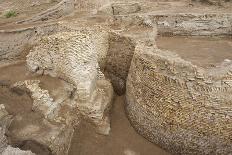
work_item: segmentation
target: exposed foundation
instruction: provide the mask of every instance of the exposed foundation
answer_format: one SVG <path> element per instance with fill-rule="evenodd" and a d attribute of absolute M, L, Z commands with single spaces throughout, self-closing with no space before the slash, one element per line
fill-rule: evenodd
<path fill-rule="evenodd" d="M 232 15 L 230 1 L 209 0 L 205 1 L 162 1 L 136 0 L 132 2 L 126 2 L 122 0 L 105 0 L 97 1 L 65 0 L 53 2 L 40 2 L 41 7 L 48 3 L 40 12 L 35 10 L 26 18 L 21 15 L 10 20 L 5 23 L 0 20 L 0 130 L 0 153 L 18 152 L 23 154 L 66 155 L 78 154 L 82 155 L 103 154 L 128 155 L 155 154 L 159 155 L 174 154 L 231 154 L 231 119 L 231 76 L 232 44 L 231 35 Z M 24 9 L 29 10 L 34 6 L 25 5 Z"/>

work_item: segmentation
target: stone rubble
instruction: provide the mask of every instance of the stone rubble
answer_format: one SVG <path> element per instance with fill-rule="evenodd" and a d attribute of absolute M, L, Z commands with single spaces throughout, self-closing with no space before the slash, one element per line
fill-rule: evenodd
<path fill-rule="evenodd" d="M 8 128 L 9 127 L 12 120 L 12 116 L 8 114 L 8 112 L 6 110 L 4 105 L 2 104 L 0 104 L 0 154 L 3 155 L 36 155 L 30 151 L 23 151 L 18 148 L 14 148 L 11 146 L 6 143 L 8 143 L 7 139 L 5 135 L 5 133 Z"/>

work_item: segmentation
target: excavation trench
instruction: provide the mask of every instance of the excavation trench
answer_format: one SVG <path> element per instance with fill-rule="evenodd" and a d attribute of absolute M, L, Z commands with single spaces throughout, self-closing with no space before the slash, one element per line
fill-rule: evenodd
<path fill-rule="evenodd" d="M 110 46 L 110 54 L 107 55 L 106 60 L 106 65 L 104 69 L 106 75 L 111 79 L 116 92 L 123 96 L 116 96 L 110 113 L 111 121 L 111 131 L 109 136 L 105 136 L 97 134 L 93 126 L 87 122 L 83 122 L 75 129 L 68 155 L 72 155 L 76 154 L 81 155 L 101 155 L 105 154 L 120 155 L 134 155 L 153 154 L 162 155 L 169 154 L 144 138 L 137 133 L 131 125 L 127 117 L 125 110 L 126 103 L 125 98 L 126 81 L 130 66 L 130 62 L 133 56 L 135 48 L 134 42 L 128 38 L 116 36 L 112 34 Z M 30 79 L 36 79 L 41 81 L 41 88 L 45 89 L 52 93 L 51 95 L 54 99 L 61 94 L 55 92 L 63 87 L 63 83 L 61 79 L 51 77 L 47 75 L 37 75 L 30 73 L 27 69 L 25 62 L 22 62 L 0 68 L 0 103 L 5 105 L 7 111 L 15 117 L 7 133 L 10 144 L 39 154 L 51 154 L 50 149 L 43 145 L 29 139 L 23 140 L 14 137 L 14 132 L 19 128 L 23 128 L 24 125 L 30 123 L 35 127 L 40 127 L 39 132 L 45 132 L 49 130 L 48 126 L 43 126 L 42 120 L 43 116 L 41 114 L 31 110 L 32 102 L 30 95 L 23 91 L 15 89 L 11 89 L 11 85 L 18 81 L 22 81 Z M 231 49 L 232 51 L 232 42 L 231 38 L 218 38 L 176 37 L 157 37 L 157 45 L 160 50 L 168 50 L 176 53 L 184 59 L 191 62 L 195 65 L 205 68 L 212 68 L 221 64 L 226 59 L 232 60 Z"/>
<path fill-rule="evenodd" d="M 138 135 L 132 127 L 126 115 L 125 108 L 126 103 L 124 94 L 123 96 L 116 96 L 114 102 L 111 112 L 111 126 L 112 128 L 109 136 L 102 136 L 95 133 L 89 124 L 85 123 L 77 129 L 72 140 L 72 144 L 69 153 L 71 155 L 77 154 L 84 155 L 89 155 L 94 154 L 98 155 L 107 154 L 117 155 L 121 154 L 130 155 L 154 154 L 161 155 L 169 154 L 155 145 Z M 177 54 L 182 58 L 200 67 L 207 69 L 213 68 L 221 64 L 225 60 L 232 59 L 231 51 L 232 49 L 232 42 L 231 38 L 219 38 L 197 37 L 157 37 L 157 47 L 165 51 L 168 50 Z"/>

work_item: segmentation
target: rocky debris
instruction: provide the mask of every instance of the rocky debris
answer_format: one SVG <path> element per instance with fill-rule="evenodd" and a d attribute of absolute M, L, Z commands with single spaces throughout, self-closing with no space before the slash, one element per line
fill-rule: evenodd
<path fill-rule="evenodd" d="M 12 116 L 8 114 L 9 113 L 5 110 L 5 106 L 2 104 L 0 104 L 0 154 L 5 155 L 35 155 L 35 154 L 29 151 L 23 151 L 18 148 L 14 148 L 10 146 L 7 144 L 8 142 L 6 137 L 5 134 L 6 131 L 10 125 L 12 120 Z"/>
<path fill-rule="evenodd" d="M 4 104 L 0 104 L 0 127 L 4 129 L 2 130 L 8 129 L 8 128 L 10 125 L 12 120 L 12 116 L 8 114 L 8 113 L 5 108 Z"/>
<path fill-rule="evenodd" d="M 37 153 L 42 152 L 46 152 L 49 154 L 66 155 L 68 152 L 74 130 L 73 126 L 60 123 L 58 123 L 50 122 L 45 119 L 40 118 L 40 119 L 35 120 L 31 119 L 31 121 L 25 122 L 22 119 L 22 123 L 25 125 L 17 128 L 11 129 L 9 133 L 10 135 L 11 143 L 17 146 L 25 147 L 26 148 L 37 154 Z M 35 149 L 28 144 L 24 143 L 28 141 L 31 141 L 34 146 L 38 146 Z"/>
<path fill-rule="evenodd" d="M 61 107 L 61 104 L 68 98 L 66 98 L 62 96 L 61 99 L 57 99 L 56 101 L 51 97 L 50 96 L 48 90 L 45 90 L 41 89 L 39 85 L 40 81 L 38 80 L 27 80 L 25 81 L 21 81 L 14 84 L 13 87 L 14 88 L 23 89 L 21 90 L 28 91 L 31 95 L 32 100 L 33 98 L 33 103 L 32 110 L 41 112 L 47 120 L 56 121 L 55 119 L 59 118 L 58 117 L 58 113 Z"/>
<path fill-rule="evenodd" d="M 230 63 L 227 67 L 218 68 L 215 74 L 211 74 L 206 70 L 197 67 L 168 51 L 162 51 L 156 48 L 147 46 L 141 44 L 136 46 L 136 51 L 133 58 L 127 81 L 127 107 L 128 115 L 135 129 L 149 140 L 174 153 L 179 154 L 230 154 L 232 149 L 231 146 L 231 120 L 232 115 L 231 110 L 231 86 L 223 84 L 225 79 L 231 82 L 231 77 L 230 73 L 231 67 Z M 219 70 L 225 71 L 218 73 Z"/>
<path fill-rule="evenodd" d="M 30 151 L 23 151 L 18 148 L 14 148 L 10 146 L 6 146 L 8 147 L 2 152 L 2 155 L 36 155 Z"/>
<path fill-rule="evenodd" d="M 59 155 L 63 155 L 68 153 L 69 148 L 72 137 L 74 131 L 74 127 L 78 125 L 80 121 L 80 115 L 78 111 L 72 105 L 70 100 L 70 96 L 72 91 L 72 86 L 63 85 L 64 90 L 57 90 L 61 93 L 57 98 L 53 98 L 49 95 L 54 92 L 48 92 L 48 90 L 45 90 L 40 87 L 40 80 L 27 80 L 25 81 L 20 81 L 14 84 L 10 89 L 21 89 L 21 90 L 29 93 L 33 101 L 32 109 L 35 113 L 33 114 L 39 113 L 44 116 L 42 118 L 34 118 L 32 117 L 30 121 L 26 122 L 17 117 L 21 117 L 17 115 L 16 119 L 19 121 L 21 120 L 24 125 L 16 128 L 11 128 L 10 134 L 11 134 L 12 143 L 26 147 L 31 145 L 36 147 L 38 149 L 32 151 L 38 154 L 38 151 L 47 152 L 46 150 L 50 151 L 55 154 Z M 31 143 L 25 143 L 29 141 L 30 139 Z M 34 121 L 33 119 L 38 119 Z"/>
<path fill-rule="evenodd" d="M 0 153 L 1 153 L 5 150 L 8 145 L 7 144 L 7 140 L 5 136 L 5 132 L 8 128 L 12 120 L 12 116 L 8 114 L 9 113 L 5 110 L 5 106 L 2 104 L 0 104 Z"/>

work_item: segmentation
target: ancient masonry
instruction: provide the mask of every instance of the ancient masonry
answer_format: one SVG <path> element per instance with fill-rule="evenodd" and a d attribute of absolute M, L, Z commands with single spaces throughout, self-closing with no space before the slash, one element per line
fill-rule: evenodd
<path fill-rule="evenodd" d="M 44 146 L 54 154 L 61 155 L 68 154 L 70 144 L 74 130 L 74 127 L 77 127 L 82 120 L 86 120 L 92 123 L 95 127 L 97 132 L 101 134 L 108 135 L 110 131 L 110 126 L 109 111 L 113 97 L 113 89 L 110 82 L 106 80 L 104 75 L 100 69 L 99 64 L 104 65 L 103 58 L 106 57 L 106 53 L 108 48 L 106 40 L 108 40 L 108 36 L 107 33 L 101 32 L 92 34 L 97 31 L 85 29 L 81 29 L 70 32 L 62 32 L 42 38 L 39 44 L 33 48 L 27 57 L 27 64 L 30 71 L 42 75 L 48 75 L 62 79 L 62 85 L 60 88 L 56 88 L 59 93 L 57 96 L 52 96 L 53 90 L 46 90 L 40 86 L 40 80 L 32 80 L 20 81 L 11 86 L 11 90 L 17 90 L 23 92 L 29 93 L 33 101 L 32 110 L 36 113 L 43 115 L 39 125 L 35 122 L 28 122 L 22 127 L 10 131 L 13 138 L 22 143 L 38 143 Z"/>
<path fill-rule="evenodd" d="M 30 70 L 39 74 L 47 74 L 51 76 L 60 78 L 66 81 L 71 84 L 75 88 L 75 92 L 73 92 L 73 101 L 84 116 L 91 120 L 97 127 L 99 132 L 103 134 L 108 134 L 110 129 L 109 119 L 107 115 L 107 111 L 109 109 L 113 95 L 113 90 L 109 81 L 106 80 L 103 73 L 101 71 L 98 63 L 106 53 L 107 48 L 105 48 L 105 44 L 98 44 L 101 42 L 94 42 L 94 37 L 96 33 L 93 35 L 91 30 L 83 30 L 85 29 L 73 32 L 66 32 L 58 33 L 54 35 L 42 39 L 40 45 L 35 47 L 35 48 L 27 57 L 27 63 Z M 104 39 L 106 33 L 98 33 Z"/>
<path fill-rule="evenodd" d="M 108 135 L 110 131 L 110 123 L 109 112 L 115 92 L 120 95 L 126 94 L 126 109 L 128 117 L 133 127 L 145 138 L 174 154 L 190 155 L 195 154 L 223 155 L 232 154 L 232 62 L 228 61 L 217 68 L 203 69 L 184 60 L 177 55 L 170 51 L 162 51 L 156 47 L 156 34 L 165 35 L 216 36 L 221 35 L 232 36 L 232 13 L 181 13 L 156 11 L 146 12 L 142 0 L 126 3 L 121 0 L 62 0 L 55 6 L 41 13 L 17 23 L 31 24 L 35 22 L 48 21 L 45 25 L 35 26 L 13 30 L 0 30 L 0 63 L 15 61 L 21 56 L 26 56 L 26 65 L 30 72 L 39 75 L 53 77 L 61 83 L 55 90 L 45 89 L 42 85 L 42 80 L 34 79 L 19 81 L 9 86 L 9 89 L 29 94 L 32 103 L 30 111 L 39 118 L 36 122 L 22 117 L 13 118 L 6 110 L 4 105 L 0 103 L 0 154 L 6 155 L 11 154 L 34 155 L 29 151 L 23 151 L 16 147 L 10 146 L 9 140 L 14 140 L 21 143 L 38 143 L 54 155 L 67 155 L 75 127 L 79 126 L 81 121 L 89 121 L 99 134 Z M 88 18 L 70 22 L 66 21 L 51 23 L 52 19 L 60 19 L 77 11 L 91 13 Z M 10 131 L 10 137 L 6 137 L 12 121 L 21 119 L 25 124 Z M 223 0 L 205 0 L 209 4 L 216 5 L 227 3 Z M 54 91 L 59 93 L 53 96 Z M 13 39 L 10 43 L 8 38 Z M 99 21 L 99 23 L 90 23 Z"/>
<path fill-rule="evenodd" d="M 231 74 L 232 64 L 230 63 L 214 70 L 203 70 L 182 59 L 176 55 L 168 51 L 162 51 L 153 47 L 147 47 L 142 45 L 138 45 L 133 58 L 127 81 L 127 107 L 128 115 L 133 125 L 137 130 L 141 134 L 151 141 L 176 154 L 230 154 L 232 149 L 231 141 L 232 131 L 232 113 L 231 108 L 232 98 L 231 94 L 232 90 L 232 84 Z"/>

